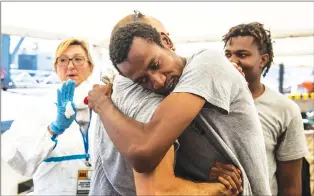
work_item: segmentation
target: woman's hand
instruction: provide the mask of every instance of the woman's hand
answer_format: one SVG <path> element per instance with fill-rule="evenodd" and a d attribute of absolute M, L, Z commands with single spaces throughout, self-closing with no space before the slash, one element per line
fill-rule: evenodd
<path fill-rule="evenodd" d="M 57 109 L 57 113 L 56 120 L 50 124 L 49 129 L 55 134 L 62 134 L 72 123 L 75 119 L 77 110 L 75 105 L 73 102 L 74 93 L 75 87 L 75 82 L 71 80 L 66 81 L 68 82 L 63 83 L 61 90 L 57 89 L 57 105 L 56 103 Z M 72 110 L 72 115 L 70 114 L 66 114 L 69 112 L 66 110 Z"/>

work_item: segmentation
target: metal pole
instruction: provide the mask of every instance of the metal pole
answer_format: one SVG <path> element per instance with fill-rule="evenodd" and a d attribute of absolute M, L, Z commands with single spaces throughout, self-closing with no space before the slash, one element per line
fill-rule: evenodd
<path fill-rule="evenodd" d="M 14 61 L 18 52 L 19 49 L 25 38 L 26 37 L 21 37 L 19 41 L 11 55 L 11 62 L 15 63 L 14 62 Z"/>
<path fill-rule="evenodd" d="M 6 87 L 8 87 L 11 80 L 10 73 L 11 56 L 10 53 L 10 35 L 2 34 L 1 39 L 2 46 L 1 47 L 1 66 L 5 71 L 5 76 L 3 81 L 1 81 L 2 85 Z"/>
<path fill-rule="evenodd" d="M 284 79 L 284 64 L 282 63 L 280 64 L 279 65 L 279 92 L 282 93 L 283 93 L 283 89 Z"/>

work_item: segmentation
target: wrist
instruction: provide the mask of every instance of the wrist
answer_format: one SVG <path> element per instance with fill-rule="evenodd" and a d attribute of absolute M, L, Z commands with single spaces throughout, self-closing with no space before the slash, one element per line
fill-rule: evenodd
<path fill-rule="evenodd" d="M 99 112 L 97 113 L 101 116 L 106 116 L 112 112 L 112 111 L 115 107 L 111 99 L 110 99 L 106 101 L 101 104 L 98 110 Z"/>
<path fill-rule="evenodd" d="M 218 182 L 216 183 L 211 183 L 213 192 L 212 194 L 217 194 L 215 195 L 220 194 L 223 192 L 225 192 L 223 191 L 228 189 L 225 187 L 226 186 Z"/>
<path fill-rule="evenodd" d="M 59 134 L 55 134 L 50 128 L 50 126 L 47 126 L 47 129 L 49 133 L 52 137 L 57 137 L 58 135 Z"/>
<path fill-rule="evenodd" d="M 57 136 L 63 133 L 65 131 L 59 128 L 52 122 L 48 127 L 48 130 L 51 135 L 56 137 Z"/>

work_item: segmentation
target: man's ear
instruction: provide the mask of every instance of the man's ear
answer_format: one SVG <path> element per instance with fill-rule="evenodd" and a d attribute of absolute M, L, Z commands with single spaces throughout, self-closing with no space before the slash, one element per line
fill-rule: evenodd
<path fill-rule="evenodd" d="M 261 59 L 260 68 L 264 68 L 267 63 L 269 60 L 269 55 L 267 54 L 265 54 L 261 56 Z"/>
<path fill-rule="evenodd" d="M 169 34 L 164 32 L 160 32 L 160 36 L 162 44 L 164 48 L 170 49 L 174 51 L 175 51 L 175 49 L 174 45 L 172 41 L 169 37 Z"/>

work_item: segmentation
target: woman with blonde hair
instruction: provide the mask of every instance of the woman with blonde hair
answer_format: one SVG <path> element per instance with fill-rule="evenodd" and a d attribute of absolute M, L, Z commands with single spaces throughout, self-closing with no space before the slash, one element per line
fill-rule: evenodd
<path fill-rule="evenodd" d="M 94 66 L 89 50 L 88 45 L 85 41 L 76 39 L 69 39 L 64 41 L 57 47 L 54 64 L 54 68 L 58 76 L 62 82 L 61 88 L 57 89 L 51 94 L 40 98 L 38 103 L 14 121 L 10 129 L 2 137 L 2 159 L 12 167 L 16 171 L 22 175 L 32 177 L 34 184 L 34 195 L 75 195 L 79 193 L 88 194 L 89 186 L 89 176 L 91 175 L 90 144 L 91 133 L 88 132 L 91 123 L 92 111 L 82 102 L 93 85 L 91 76 Z"/>

